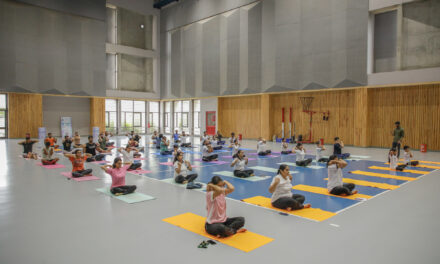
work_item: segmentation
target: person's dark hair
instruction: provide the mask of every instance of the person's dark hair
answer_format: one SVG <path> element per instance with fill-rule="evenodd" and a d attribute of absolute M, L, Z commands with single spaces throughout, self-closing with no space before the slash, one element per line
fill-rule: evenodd
<path fill-rule="evenodd" d="M 339 140 L 340 138 L 339 137 L 335 137 L 334 140 L 335 141 Z"/>
<path fill-rule="evenodd" d="M 389 152 L 388 158 L 388 162 L 390 162 L 391 161 L 390 156 L 390 155 L 392 151 L 395 152 L 396 150 L 396 148 L 391 148 Z"/>
<path fill-rule="evenodd" d="M 75 156 L 78 152 L 82 152 L 81 151 L 80 149 L 76 149 L 74 152 Z"/>
<path fill-rule="evenodd" d="M 407 145 L 406 145 L 402 148 L 405 150 L 411 148 Z"/>
<path fill-rule="evenodd" d="M 400 121 L 396 121 L 395 124 L 396 125 L 400 125 Z"/>
<path fill-rule="evenodd" d="M 283 171 L 289 166 L 285 164 L 281 164 L 279 167 L 278 172 L 277 170 L 277 174 L 278 174 L 282 173 L 280 172 Z"/>
<path fill-rule="evenodd" d="M 296 148 L 300 147 L 301 145 L 302 147 L 302 143 L 298 142 L 300 143 L 297 143 Z"/>
<path fill-rule="evenodd" d="M 238 143 L 238 140 L 236 139 L 235 138 L 234 143 Z"/>
<path fill-rule="evenodd" d="M 175 143 L 173 146 L 174 149 L 177 149 L 178 147 L 177 143 L 176 145 Z"/>
<path fill-rule="evenodd" d="M 112 168 L 116 168 L 116 165 L 120 160 L 121 162 L 121 158 L 120 157 L 116 157 L 113 162 L 112 167 Z"/>
<path fill-rule="evenodd" d="M 223 181 L 221 177 L 219 176 L 213 176 L 210 182 L 209 183 L 216 185 L 220 182 Z"/>
<path fill-rule="evenodd" d="M 178 158 L 181 154 L 183 157 L 183 153 L 182 152 L 178 152 L 175 156 L 173 161 L 173 165 L 177 160 L 178 162 Z"/>
<path fill-rule="evenodd" d="M 235 133 L 233 132 L 230 134 L 233 136 L 235 136 Z"/>
<path fill-rule="evenodd" d="M 239 157 L 239 153 L 243 152 L 243 150 L 238 150 L 238 152 L 237 152 L 236 156 L 239 160 L 243 160 Z"/>
<path fill-rule="evenodd" d="M 287 139 L 284 138 L 282 138 L 282 142 L 283 142 Z"/>
<path fill-rule="evenodd" d="M 339 157 L 336 155 L 331 155 L 328 160 L 327 163 L 327 168 L 329 165 L 330 161 L 337 159 Z"/>
<path fill-rule="evenodd" d="M 159 134 L 158 138 L 159 136 L 159 139 L 162 139 L 163 135 L 164 134 Z"/>
<path fill-rule="evenodd" d="M 88 139 L 93 139 L 93 136 L 88 136 Z"/>
<path fill-rule="evenodd" d="M 320 145 L 320 141 L 318 141 L 314 142 L 318 145 Z"/>
<path fill-rule="evenodd" d="M 48 140 L 46 143 L 45 141 L 45 146 L 48 147 L 50 147 L 50 142 Z"/>

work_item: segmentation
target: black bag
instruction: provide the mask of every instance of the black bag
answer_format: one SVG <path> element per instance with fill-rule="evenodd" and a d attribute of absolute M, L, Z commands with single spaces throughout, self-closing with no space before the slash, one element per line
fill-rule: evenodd
<path fill-rule="evenodd" d="M 399 165 L 395 168 L 397 169 L 395 170 L 402 171 L 405 169 L 406 165 Z"/>
<path fill-rule="evenodd" d="M 410 164 L 411 166 L 415 166 L 419 165 L 419 161 L 411 161 Z"/>

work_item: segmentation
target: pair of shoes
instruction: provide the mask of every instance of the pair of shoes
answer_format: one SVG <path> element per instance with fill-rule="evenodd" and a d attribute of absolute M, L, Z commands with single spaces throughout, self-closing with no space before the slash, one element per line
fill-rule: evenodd
<path fill-rule="evenodd" d="M 214 241 L 212 240 L 208 240 L 206 241 L 202 241 L 198 246 L 198 248 L 207 248 L 209 244 L 210 245 L 214 245 L 218 244 Z"/>
<path fill-rule="evenodd" d="M 202 188 L 202 184 L 198 183 L 190 182 L 188 183 L 187 184 L 186 189 L 198 189 Z"/>

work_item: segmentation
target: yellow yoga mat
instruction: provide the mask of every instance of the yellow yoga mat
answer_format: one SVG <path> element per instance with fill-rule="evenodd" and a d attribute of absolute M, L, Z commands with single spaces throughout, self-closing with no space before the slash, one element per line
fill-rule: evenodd
<path fill-rule="evenodd" d="M 206 218 L 192 213 L 186 213 L 164 219 L 163 221 L 190 231 L 211 239 L 218 241 L 222 243 L 246 252 L 249 252 L 266 244 L 274 240 L 274 239 L 267 237 L 248 231 L 242 233 L 238 233 L 232 236 L 225 238 L 218 238 L 214 236 L 209 235 L 205 230 L 205 226 Z"/>
<path fill-rule="evenodd" d="M 352 183 L 356 185 L 358 185 L 372 187 L 383 189 L 393 190 L 398 188 L 401 186 L 395 185 L 393 185 L 384 183 L 372 182 L 361 180 L 354 179 L 348 178 L 343 178 L 343 182 L 346 183 Z M 323 179 L 326 180 L 328 180 L 328 178 Z"/>
<path fill-rule="evenodd" d="M 440 165 L 440 162 L 428 161 L 423 161 L 419 160 L 419 163 L 428 163 Z M 403 159 L 400 159 L 400 161 L 403 161 Z"/>
<path fill-rule="evenodd" d="M 271 199 L 266 197 L 260 196 L 257 196 L 245 199 L 241 201 L 255 205 L 286 213 L 317 221 L 323 221 L 336 215 L 337 214 L 332 212 L 321 210 L 323 209 L 315 208 L 308 208 L 299 210 L 289 211 L 280 209 L 273 207 L 271 203 Z"/>
<path fill-rule="evenodd" d="M 415 168 L 419 167 L 424 168 L 436 169 L 440 169 L 440 166 L 436 166 L 428 165 L 419 164 L 416 166 L 410 166 L 413 167 L 417 167 Z M 403 165 L 403 163 L 398 163 L 398 165 Z M 384 163 L 387 165 L 389 165 L 389 163 Z"/>
<path fill-rule="evenodd" d="M 412 170 L 408 170 L 404 169 L 403 172 L 418 174 L 427 174 L 431 172 L 424 171 Z M 397 171 L 392 169 L 391 169 L 388 167 L 371 166 L 368 168 L 371 169 L 385 170 L 390 171 Z"/>
<path fill-rule="evenodd" d="M 344 196 L 334 195 L 330 194 L 328 190 L 325 188 L 313 186 L 299 184 L 292 187 L 292 189 L 298 190 L 315 193 L 325 195 L 343 198 L 347 199 L 356 200 L 357 198 L 370 199 L 372 196 L 361 194 L 355 194 L 348 196 Z"/>
<path fill-rule="evenodd" d="M 399 176 L 387 174 L 379 173 L 369 172 L 357 170 L 355 171 L 351 171 L 348 173 L 356 174 L 360 175 L 377 177 L 393 179 L 407 181 L 413 181 L 417 179 L 417 178 L 403 176 Z"/>

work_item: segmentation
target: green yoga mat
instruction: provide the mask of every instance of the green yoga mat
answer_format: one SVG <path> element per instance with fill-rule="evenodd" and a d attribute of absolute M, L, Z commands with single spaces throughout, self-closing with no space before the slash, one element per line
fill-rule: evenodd
<path fill-rule="evenodd" d="M 278 171 L 278 169 L 271 168 L 269 167 L 259 166 L 256 166 L 252 167 L 248 167 L 251 169 L 255 170 L 259 170 L 268 172 L 277 173 Z M 294 171 L 289 172 L 292 174 L 298 173 L 300 172 Z"/>
<path fill-rule="evenodd" d="M 308 166 L 303 168 L 316 169 L 321 169 L 325 168 L 325 166 L 311 165 Z M 281 164 L 285 164 L 289 166 L 301 167 L 302 166 L 297 166 L 296 163 L 288 162 L 285 162 L 281 163 L 276 163 L 280 165 Z"/>
<path fill-rule="evenodd" d="M 170 178 L 166 179 L 160 181 L 175 185 L 181 187 L 185 187 L 186 189 L 187 184 L 179 184 L 175 182 L 174 178 Z M 192 189 L 190 190 L 204 191 L 206 190 L 206 186 L 208 186 L 204 183 L 199 183 L 203 185 L 202 188 L 198 189 Z M 198 183 L 200 182 L 195 182 Z"/>
<path fill-rule="evenodd" d="M 98 188 L 97 191 L 122 201 L 130 204 L 135 203 L 152 200 L 156 199 L 156 198 L 151 196 L 136 192 L 129 194 L 125 195 L 121 195 L 117 196 L 113 195 L 108 188 Z"/>
<path fill-rule="evenodd" d="M 220 171 L 218 172 L 214 172 L 213 175 L 218 175 L 228 177 L 232 177 L 238 179 L 249 181 L 254 181 L 252 182 L 258 181 L 265 180 L 272 177 L 268 176 L 255 176 L 244 178 L 242 178 L 234 176 L 233 172 L 229 171 Z"/>

